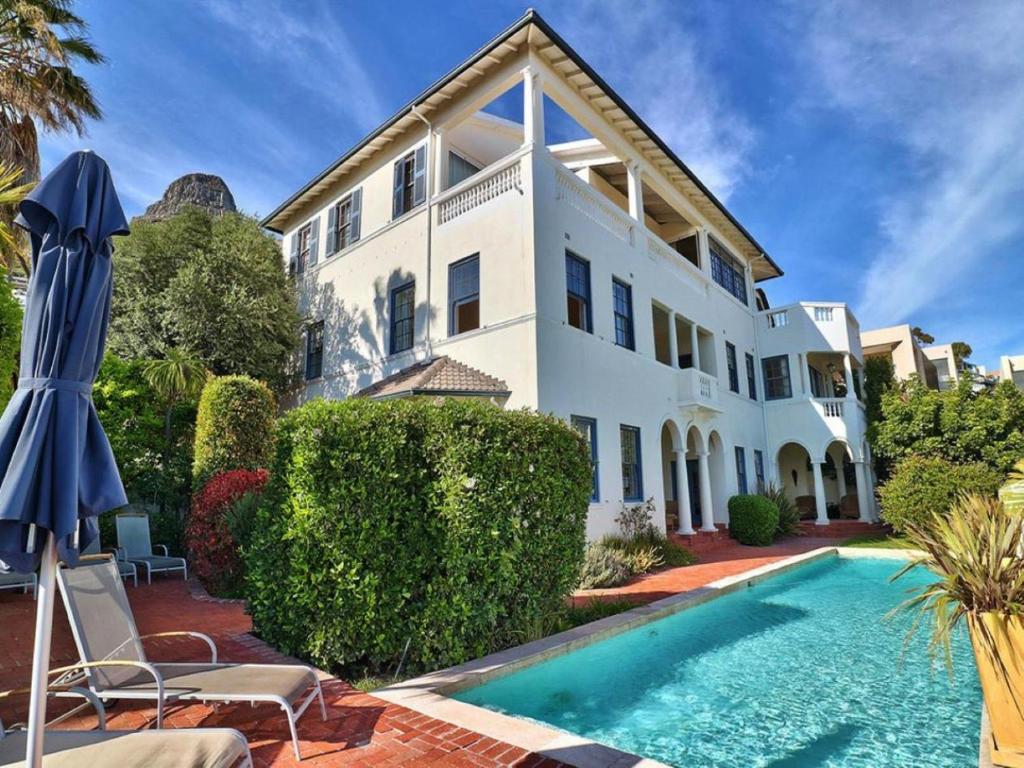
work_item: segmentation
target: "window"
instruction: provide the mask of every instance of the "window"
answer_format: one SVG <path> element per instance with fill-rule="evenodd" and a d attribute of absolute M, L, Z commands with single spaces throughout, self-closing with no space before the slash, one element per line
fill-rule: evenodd
<path fill-rule="evenodd" d="M 757 393 L 754 358 L 750 353 L 745 353 L 746 372 L 747 376 L 748 394 L 751 400 L 757 400 Z"/>
<path fill-rule="evenodd" d="M 726 342 L 727 367 L 728 371 L 729 387 L 731 392 L 739 393 L 739 384 L 738 367 L 736 349 L 732 343 Z"/>
<path fill-rule="evenodd" d="M 318 218 L 316 218 L 293 235 L 291 245 L 291 254 L 289 270 L 292 274 L 302 274 L 310 267 L 315 266 L 317 259 L 317 242 Z"/>
<path fill-rule="evenodd" d="M 755 477 L 757 485 L 756 490 L 759 494 L 766 489 L 764 469 L 763 454 L 761 450 L 754 450 L 753 455 L 754 459 Z"/>
<path fill-rule="evenodd" d="M 566 252 L 567 311 L 569 325 L 587 332 L 592 332 L 590 293 L 590 271 L 589 264 L 570 253 Z"/>
<path fill-rule="evenodd" d="M 425 181 L 426 149 L 425 145 L 417 148 L 403 157 L 394 164 L 393 205 L 393 219 L 397 218 L 423 203 L 425 199 L 426 187 Z"/>
<path fill-rule="evenodd" d="M 448 160 L 448 187 L 454 186 L 479 172 L 481 168 L 453 151 L 449 151 Z"/>
<path fill-rule="evenodd" d="M 713 280 L 745 305 L 747 304 L 747 297 L 745 273 L 743 265 L 728 253 L 728 251 L 713 239 L 709 238 L 710 263 Z"/>
<path fill-rule="evenodd" d="M 736 445 L 735 452 L 738 493 L 743 494 L 748 493 L 747 474 L 745 460 L 745 448 Z"/>
<path fill-rule="evenodd" d="M 622 467 L 623 501 L 643 501 L 641 466 L 640 428 L 636 427 L 620 425 L 621 459 Z"/>
<path fill-rule="evenodd" d="M 616 344 L 631 350 L 635 349 L 634 338 L 633 313 L 631 287 L 617 279 L 613 278 L 613 306 Z"/>
<path fill-rule="evenodd" d="M 792 396 L 788 355 L 780 355 L 762 359 L 765 394 L 765 400 L 774 400 L 788 398 Z"/>
<path fill-rule="evenodd" d="M 390 300 L 391 331 L 390 336 L 390 353 L 395 354 L 410 349 L 413 345 L 414 336 L 415 282 L 392 289 Z"/>
<path fill-rule="evenodd" d="M 449 290 L 450 302 L 449 335 L 454 336 L 480 327 L 479 266 L 479 256 L 472 256 L 449 266 Z"/>
<path fill-rule="evenodd" d="M 344 249 L 360 239 L 361 203 L 361 189 L 356 189 L 330 210 L 328 216 L 328 225 L 326 255 L 330 255 Z"/>
<path fill-rule="evenodd" d="M 597 428 L 597 423 L 595 419 L 573 415 L 570 420 L 571 426 L 583 436 L 590 448 L 590 457 L 592 469 L 592 490 L 591 501 L 597 502 L 599 498 Z"/>
<path fill-rule="evenodd" d="M 813 397 L 825 397 L 827 393 L 823 374 L 817 369 L 812 366 L 808 365 L 808 369 L 811 393 Z"/>
<path fill-rule="evenodd" d="M 307 325 L 306 339 L 305 380 L 311 380 L 320 378 L 322 374 L 323 360 L 323 337 L 324 325 L 323 320 Z"/>

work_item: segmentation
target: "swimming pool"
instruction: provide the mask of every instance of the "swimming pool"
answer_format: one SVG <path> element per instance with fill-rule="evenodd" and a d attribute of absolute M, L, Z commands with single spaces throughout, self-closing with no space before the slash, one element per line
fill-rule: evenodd
<path fill-rule="evenodd" d="M 528 718 L 634 753 L 676 766 L 761 766 L 773 768 L 955 768 L 977 765 L 981 696 L 966 632 L 955 639 L 953 680 L 942 668 L 932 669 L 925 653 L 927 638 L 920 633 L 901 656 L 909 617 L 884 622 L 884 615 L 904 598 L 908 587 L 928 581 L 927 573 L 914 573 L 893 585 L 887 580 L 901 565 L 893 560 L 830 557 L 800 567 L 649 624 L 458 693 L 452 698 L 508 714 Z"/>

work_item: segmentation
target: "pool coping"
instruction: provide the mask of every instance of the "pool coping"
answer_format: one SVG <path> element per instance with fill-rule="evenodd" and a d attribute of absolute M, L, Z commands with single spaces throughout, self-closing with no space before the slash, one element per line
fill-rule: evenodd
<path fill-rule="evenodd" d="M 920 553 L 911 550 L 826 546 L 710 582 L 705 586 L 679 593 L 545 638 L 508 649 L 462 664 L 392 685 L 373 692 L 374 696 L 429 716 L 555 760 L 585 768 L 636 766 L 651 768 L 665 765 L 660 762 L 616 749 L 600 742 L 527 719 L 503 714 L 450 698 L 450 694 L 473 687 L 661 619 L 814 561 L 830 557 L 909 559 Z"/>

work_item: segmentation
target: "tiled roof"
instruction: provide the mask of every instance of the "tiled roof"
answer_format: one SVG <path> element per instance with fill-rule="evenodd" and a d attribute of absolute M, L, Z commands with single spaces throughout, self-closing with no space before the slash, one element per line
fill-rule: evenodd
<path fill-rule="evenodd" d="M 508 396 L 510 392 L 505 382 L 445 356 L 441 356 L 416 363 L 358 392 L 355 396 L 379 399 L 417 395 L 479 395 Z"/>

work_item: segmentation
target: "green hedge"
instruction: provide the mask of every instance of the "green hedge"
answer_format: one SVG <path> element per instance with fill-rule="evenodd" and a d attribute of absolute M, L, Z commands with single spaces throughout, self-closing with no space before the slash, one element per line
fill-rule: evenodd
<path fill-rule="evenodd" d="M 890 478 L 880 489 L 881 515 L 883 520 L 899 532 L 903 532 L 909 523 L 924 523 L 934 514 L 945 514 L 960 493 L 996 494 L 1003 479 L 1002 474 L 981 463 L 955 464 L 940 458 L 917 456 L 911 456 L 897 464 Z"/>
<path fill-rule="evenodd" d="M 247 376 L 234 375 L 211 378 L 202 391 L 198 407 L 193 464 L 193 486 L 200 489 L 213 475 L 236 469 L 256 470 L 267 467 L 273 454 L 273 440 L 276 406 L 275 397 L 266 385 Z"/>
<path fill-rule="evenodd" d="M 392 670 L 409 641 L 406 669 L 434 668 L 456 663 L 523 641 L 544 618 L 557 612 L 578 583 L 592 478 L 587 448 L 577 433 L 557 419 L 524 411 L 505 411 L 484 403 L 417 399 L 380 402 L 353 399 L 342 402 L 315 401 L 286 414 L 278 423 L 276 454 L 251 545 L 246 552 L 249 605 L 257 633 L 286 653 L 299 655 L 321 666 L 346 673 Z"/>
<path fill-rule="evenodd" d="M 730 534 L 742 544 L 754 546 L 767 546 L 772 543 L 779 524 L 779 510 L 773 502 L 765 496 L 746 494 L 730 497 L 728 504 Z"/>
<path fill-rule="evenodd" d="M 3 269 L 0 269 L 0 412 L 4 408 L 13 393 L 19 364 L 18 358 L 19 354 L 23 311 L 13 292 L 13 287 Z"/>

